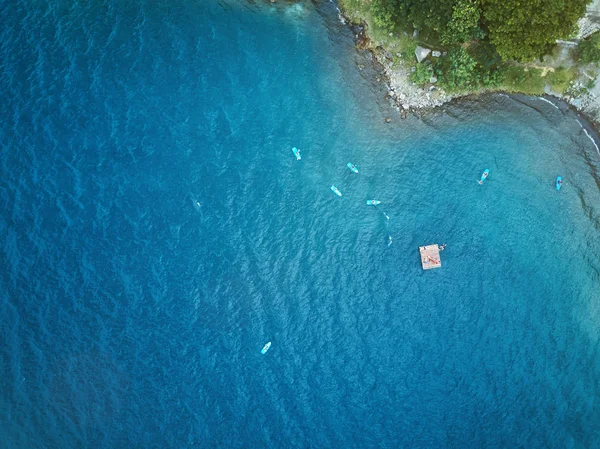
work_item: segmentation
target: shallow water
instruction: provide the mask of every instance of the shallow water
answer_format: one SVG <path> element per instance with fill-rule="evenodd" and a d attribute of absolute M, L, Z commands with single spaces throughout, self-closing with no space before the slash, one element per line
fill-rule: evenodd
<path fill-rule="evenodd" d="M 287 7 L 217 0 L 198 2 L 28 2 L 20 0 L 0 6 L 5 25 L 2 32 L 0 159 L 0 300 L 1 358 L 0 428 L 6 447 L 158 447 L 302 448 L 492 447 L 599 448 L 600 328 L 599 161 L 592 130 L 575 113 L 533 97 L 495 95 L 447 106 L 422 118 L 399 119 L 382 99 L 385 90 L 376 84 L 366 56 L 355 52 L 349 31 L 338 22 L 333 3 Z M 446 242 L 441 270 L 421 271 L 418 246 Z M 476 183 L 485 167 L 492 173 L 483 186 Z M 558 174 L 566 181 L 560 193 L 553 186 Z M 302 148 L 302 161 L 296 162 L 290 147 Z M 360 168 L 356 176 L 345 167 L 349 160 Z M 266 356 L 259 352 L 267 340 L 274 342 Z M 373 198 L 383 201 L 376 209 L 364 203 Z M 338 199 L 329 188 L 334 183 L 344 195 Z"/>

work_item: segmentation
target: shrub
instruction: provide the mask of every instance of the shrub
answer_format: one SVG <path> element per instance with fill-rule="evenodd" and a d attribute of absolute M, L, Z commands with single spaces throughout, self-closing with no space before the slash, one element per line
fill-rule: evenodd
<path fill-rule="evenodd" d="M 393 31 L 396 25 L 397 15 L 400 9 L 397 0 L 372 0 L 371 5 L 371 12 L 374 25 L 388 32 Z"/>
<path fill-rule="evenodd" d="M 442 34 L 441 39 L 443 44 L 449 44 L 465 42 L 475 37 L 482 37 L 482 31 L 479 27 L 480 17 L 480 12 L 476 3 L 472 0 L 459 0 L 454 6 L 451 20 L 449 21 L 446 29 Z"/>
<path fill-rule="evenodd" d="M 417 63 L 415 71 L 411 73 L 410 77 L 410 81 L 418 85 L 422 85 L 429 82 L 430 79 L 433 74 L 433 69 L 431 65 L 427 65 L 423 63 Z"/>
<path fill-rule="evenodd" d="M 576 70 L 572 69 L 567 69 L 563 67 L 560 67 L 554 71 L 547 74 L 547 78 L 550 85 L 553 90 L 559 93 L 563 93 L 567 91 L 572 81 L 576 78 L 577 74 Z"/>
<path fill-rule="evenodd" d="M 440 76 L 440 84 L 447 89 L 451 91 L 453 90 L 470 89 L 477 85 L 479 76 L 476 70 L 477 63 L 473 57 L 469 54 L 465 48 L 458 47 L 451 50 L 448 54 L 447 61 L 439 65 L 437 71 Z"/>
<path fill-rule="evenodd" d="M 484 87 L 489 88 L 495 88 L 500 86 L 504 81 L 505 77 L 502 68 L 498 67 L 482 74 L 481 78 L 481 82 Z"/>
<path fill-rule="evenodd" d="M 504 69 L 504 77 L 503 86 L 506 90 L 520 92 L 535 95 L 544 94 L 544 89 L 545 81 L 541 76 L 541 70 L 531 68 L 527 70 L 521 66 L 513 65 L 506 65 Z"/>
<path fill-rule="evenodd" d="M 580 42 L 578 46 L 578 58 L 580 62 L 587 63 L 591 63 L 600 61 L 600 33 L 595 33 L 590 37 Z"/>

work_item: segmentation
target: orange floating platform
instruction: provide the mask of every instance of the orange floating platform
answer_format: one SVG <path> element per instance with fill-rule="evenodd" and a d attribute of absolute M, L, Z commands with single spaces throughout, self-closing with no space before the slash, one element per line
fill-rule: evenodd
<path fill-rule="evenodd" d="M 430 245 L 424 246 L 419 247 L 420 254 L 421 258 L 422 268 L 425 270 L 436 268 L 440 268 L 441 266 L 440 250 L 438 244 L 434 244 Z"/>

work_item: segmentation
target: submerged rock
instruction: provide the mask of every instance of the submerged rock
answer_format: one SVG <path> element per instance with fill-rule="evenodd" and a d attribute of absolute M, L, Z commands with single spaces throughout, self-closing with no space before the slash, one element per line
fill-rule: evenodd
<path fill-rule="evenodd" d="M 419 63 L 423 61 L 429 54 L 432 50 L 419 46 L 417 46 L 415 50 L 415 55 Z"/>
<path fill-rule="evenodd" d="M 391 118 L 390 117 L 386 117 L 385 121 L 387 122 L 385 123 L 390 123 L 391 122 Z"/>

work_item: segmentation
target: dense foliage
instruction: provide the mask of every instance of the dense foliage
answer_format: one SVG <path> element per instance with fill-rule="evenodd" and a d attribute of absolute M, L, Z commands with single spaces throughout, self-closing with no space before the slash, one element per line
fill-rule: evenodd
<path fill-rule="evenodd" d="M 600 61 L 600 33 L 595 33 L 589 38 L 581 42 L 578 47 L 578 57 L 580 62 L 587 63 L 591 63 Z"/>
<path fill-rule="evenodd" d="M 574 30 L 577 21 L 585 12 L 586 4 L 591 0 L 393 0 L 371 0 L 371 12 L 375 24 L 391 31 L 396 26 L 405 27 L 409 26 L 434 33 L 443 45 L 451 45 L 467 42 L 473 39 L 488 39 L 496 48 L 502 58 L 526 61 L 543 56 L 553 45 L 556 39 L 568 37 Z"/>
<path fill-rule="evenodd" d="M 447 28 L 447 25 L 452 16 L 453 10 L 456 0 L 385 0 L 388 1 L 395 1 L 400 7 L 399 17 L 402 23 L 413 24 L 416 28 L 421 29 L 425 28 L 431 30 L 441 33 Z"/>
<path fill-rule="evenodd" d="M 489 30 L 489 36 L 491 41 L 496 47 L 499 54 L 505 59 L 513 59 L 521 61 L 531 60 L 544 55 L 551 49 L 557 39 L 567 37 L 574 31 L 577 20 L 584 15 L 588 0 L 481 0 L 481 7 L 483 12 L 484 24 Z"/>
<path fill-rule="evenodd" d="M 410 80 L 417 85 L 421 85 L 429 82 L 433 74 L 433 70 L 432 66 L 424 63 L 420 63 L 416 65 L 415 69 L 410 76 Z"/>
<path fill-rule="evenodd" d="M 472 0 L 458 0 L 453 8 L 452 16 L 441 36 L 442 43 L 447 44 L 459 43 L 468 41 L 473 38 L 478 37 L 483 37 L 483 32 L 479 26 L 480 18 L 480 11 L 476 3 Z"/>
<path fill-rule="evenodd" d="M 438 78 L 439 85 L 449 91 L 465 91 L 474 90 L 483 87 L 487 88 L 496 87 L 503 81 L 504 76 L 502 68 L 499 64 L 497 53 L 493 52 L 489 52 L 489 48 L 484 45 L 474 46 L 474 54 L 472 54 L 465 48 L 461 46 L 453 48 L 448 54 L 447 58 L 443 58 L 436 61 L 434 71 Z"/>
<path fill-rule="evenodd" d="M 386 31 L 392 31 L 400 19 L 399 12 L 400 14 L 400 5 L 398 0 L 371 0 L 371 12 L 373 16 L 374 24 Z"/>
<path fill-rule="evenodd" d="M 452 90 L 458 89 L 467 90 L 473 88 L 476 81 L 476 71 L 477 63 L 473 57 L 469 54 L 465 48 L 458 47 L 449 52 L 447 60 L 449 67 L 440 74 L 440 79 L 443 85 Z"/>

